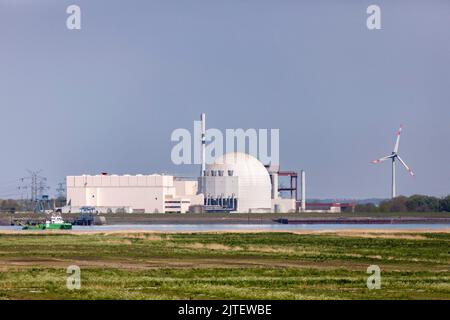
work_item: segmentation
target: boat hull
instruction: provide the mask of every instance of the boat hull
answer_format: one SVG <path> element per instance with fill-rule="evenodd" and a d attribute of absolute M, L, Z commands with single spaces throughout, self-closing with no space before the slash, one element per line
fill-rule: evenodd
<path fill-rule="evenodd" d="M 44 229 L 57 230 L 68 230 L 72 229 L 72 225 L 68 223 L 65 223 L 61 224 L 50 224 L 45 226 L 46 228 Z"/>
<path fill-rule="evenodd" d="M 32 225 L 28 225 L 23 227 L 22 230 L 70 230 L 72 229 L 72 225 L 68 223 L 65 223 L 61 224 L 44 224 Z"/>

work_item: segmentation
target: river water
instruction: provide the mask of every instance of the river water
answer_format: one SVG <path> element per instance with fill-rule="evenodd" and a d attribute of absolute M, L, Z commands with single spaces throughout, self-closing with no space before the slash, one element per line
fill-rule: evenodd
<path fill-rule="evenodd" d="M 399 230 L 438 229 L 450 229 L 450 224 L 165 224 L 143 225 L 124 224 L 124 225 L 83 226 L 73 226 L 74 231 L 94 232 L 109 231 L 145 231 L 168 232 L 186 232 L 231 231 L 284 231 L 307 230 L 349 230 L 368 229 Z M 0 230 L 21 230 L 21 227 L 15 226 L 0 226 Z"/>

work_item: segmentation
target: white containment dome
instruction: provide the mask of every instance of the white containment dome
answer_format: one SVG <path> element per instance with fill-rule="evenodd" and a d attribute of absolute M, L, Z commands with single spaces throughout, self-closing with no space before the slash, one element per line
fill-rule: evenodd
<path fill-rule="evenodd" d="M 267 212 L 271 210 L 271 183 L 269 173 L 262 163 L 257 159 L 249 154 L 237 152 L 228 153 L 215 159 L 215 162 L 206 166 L 205 177 L 209 183 L 205 183 L 204 196 L 219 197 L 228 197 L 232 196 L 237 198 L 237 212 Z"/>

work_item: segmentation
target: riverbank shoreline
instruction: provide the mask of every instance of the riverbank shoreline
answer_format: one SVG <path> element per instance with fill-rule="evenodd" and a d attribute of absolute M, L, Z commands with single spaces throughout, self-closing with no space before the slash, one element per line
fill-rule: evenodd
<path fill-rule="evenodd" d="M 260 214 L 248 214 L 238 213 L 234 214 L 214 213 L 209 214 L 107 214 L 94 216 L 94 223 L 97 225 L 122 225 L 131 224 L 135 225 L 196 224 L 200 225 L 207 224 L 279 224 L 276 220 L 283 221 L 278 219 L 286 219 L 288 223 L 305 224 L 406 224 L 415 224 L 419 223 L 428 224 L 450 224 L 450 213 L 337 213 L 300 213 L 278 214 L 274 213 Z M 19 213 L 15 214 L 0 214 L 0 226 L 19 225 L 32 221 L 42 223 L 51 216 L 48 214 Z M 63 219 L 70 222 L 77 218 L 79 214 L 62 214 Z"/>

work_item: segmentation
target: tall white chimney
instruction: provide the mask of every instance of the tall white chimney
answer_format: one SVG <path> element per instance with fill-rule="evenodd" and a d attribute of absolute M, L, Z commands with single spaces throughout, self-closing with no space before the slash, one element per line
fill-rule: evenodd
<path fill-rule="evenodd" d="M 303 211 L 303 213 L 306 209 L 306 183 L 305 172 L 303 169 L 301 172 L 301 211 Z"/>
<path fill-rule="evenodd" d="M 278 199 L 278 172 L 272 172 L 272 199 Z"/>
<path fill-rule="evenodd" d="M 205 113 L 201 113 L 201 159 L 201 172 L 200 176 L 204 176 L 205 175 L 206 165 L 206 130 L 205 117 L 206 119 Z"/>

